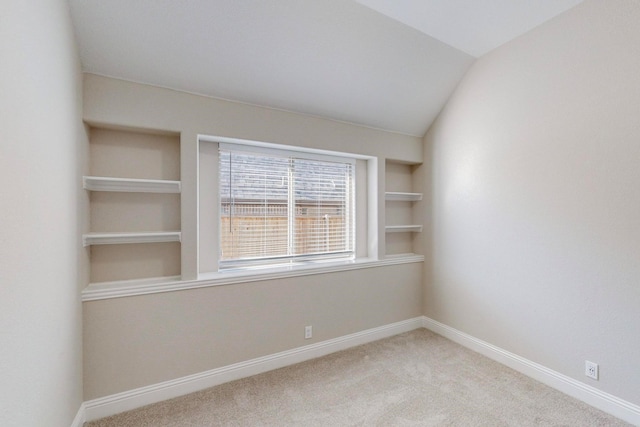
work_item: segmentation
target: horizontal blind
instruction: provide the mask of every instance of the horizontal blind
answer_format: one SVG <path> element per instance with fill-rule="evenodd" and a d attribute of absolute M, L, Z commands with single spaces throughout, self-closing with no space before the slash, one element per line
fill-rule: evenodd
<path fill-rule="evenodd" d="M 221 269 L 255 265 L 267 265 L 332 257 L 352 257 L 354 252 L 353 163 L 349 159 L 332 161 L 281 153 L 276 150 L 263 150 L 252 152 L 243 146 L 241 150 L 232 150 L 226 145 L 220 148 L 220 254 L 219 265 Z"/>

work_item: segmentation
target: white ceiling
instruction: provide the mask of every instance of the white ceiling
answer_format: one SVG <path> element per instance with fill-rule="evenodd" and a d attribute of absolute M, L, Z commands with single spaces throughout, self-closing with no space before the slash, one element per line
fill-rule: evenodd
<path fill-rule="evenodd" d="M 418 30 L 473 56 L 478 57 L 519 36 L 566 10 L 570 9 L 584 0 L 397 0 L 356 0 L 356 1 Z"/>
<path fill-rule="evenodd" d="M 459 81 L 477 56 L 511 39 L 576 4 L 579 0 L 218 0 L 70 0 L 84 71 L 216 97 L 314 115 L 422 137 Z"/>

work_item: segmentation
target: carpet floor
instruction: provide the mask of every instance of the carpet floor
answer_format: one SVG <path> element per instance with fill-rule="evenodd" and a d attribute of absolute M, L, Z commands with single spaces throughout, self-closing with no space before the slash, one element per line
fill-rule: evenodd
<path fill-rule="evenodd" d="M 284 368 L 228 383 L 188 395 L 87 423 L 85 427 L 302 426 L 517 426 L 626 426 L 630 425 L 425 329 L 413 331 Z"/>

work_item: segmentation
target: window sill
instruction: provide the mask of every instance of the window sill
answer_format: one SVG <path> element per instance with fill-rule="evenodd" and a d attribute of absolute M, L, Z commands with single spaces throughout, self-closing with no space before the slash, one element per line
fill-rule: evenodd
<path fill-rule="evenodd" d="M 392 255 L 384 259 L 376 260 L 365 258 L 351 261 L 329 262 L 306 265 L 295 265 L 283 267 L 216 273 L 201 274 L 197 280 L 182 280 L 178 277 L 169 277 L 111 282 L 92 283 L 82 291 L 82 301 L 90 301 L 175 291 L 215 286 L 228 285 L 251 282 L 346 271 L 386 266 L 391 265 L 424 262 L 424 256 L 413 254 Z"/>

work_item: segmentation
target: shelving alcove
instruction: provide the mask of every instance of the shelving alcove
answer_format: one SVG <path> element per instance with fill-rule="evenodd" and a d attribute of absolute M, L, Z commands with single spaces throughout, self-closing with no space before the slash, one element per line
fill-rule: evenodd
<path fill-rule="evenodd" d="M 181 254 L 180 207 L 181 184 L 180 177 L 180 143 L 178 134 L 121 129 L 90 127 L 89 174 L 82 177 L 82 186 L 89 194 L 89 232 L 82 234 L 82 244 L 89 252 L 89 286 L 95 285 L 106 286 L 117 283 L 174 281 L 179 279 Z"/>
<path fill-rule="evenodd" d="M 412 189 L 412 177 L 415 165 L 386 160 L 385 169 L 385 204 L 385 247 L 386 257 L 413 255 L 413 233 L 418 233 L 422 231 L 423 225 L 414 223 L 413 207 L 415 202 L 422 200 L 423 194 L 418 192 L 404 191 L 394 191 Z"/>

